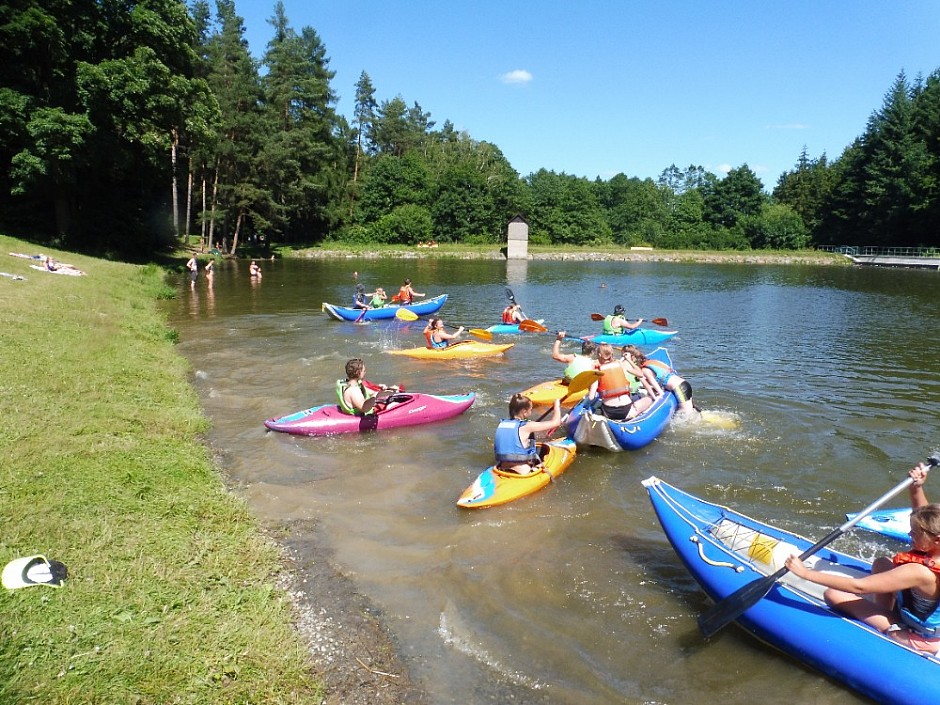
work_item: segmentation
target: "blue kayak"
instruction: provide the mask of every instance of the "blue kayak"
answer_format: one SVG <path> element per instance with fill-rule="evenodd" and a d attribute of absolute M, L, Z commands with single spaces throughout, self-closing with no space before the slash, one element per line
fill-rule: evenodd
<path fill-rule="evenodd" d="M 444 294 L 401 306 L 394 304 L 378 308 L 366 309 L 363 315 L 363 309 L 347 307 L 326 303 L 322 303 L 322 309 L 336 320 L 357 322 L 362 321 L 387 320 L 395 318 L 398 311 L 402 309 L 408 310 L 418 316 L 429 315 L 438 311 L 446 302 L 448 295 Z"/>
<path fill-rule="evenodd" d="M 911 508 L 897 508 L 895 509 L 881 509 L 870 514 L 857 523 L 857 527 L 879 534 L 883 536 L 905 542 L 910 542 L 910 522 Z M 847 519 L 853 519 L 856 514 L 846 514 Z"/>
<path fill-rule="evenodd" d="M 836 612 L 828 606 L 822 596 L 824 588 L 786 573 L 758 600 L 737 618 L 736 623 L 745 631 L 799 661 L 848 686 L 874 702 L 896 705 L 920 705 L 937 702 L 940 697 L 940 659 L 903 645 L 867 625 Z M 728 508 L 708 502 L 684 492 L 653 476 L 643 481 L 663 531 L 682 563 L 708 596 L 717 602 L 779 570 L 789 555 L 803 553 L 816 543 L 811 539 L 763 523 Z M 871 562 L 823 547 L 804 562 L 811 568 L 851 576 L 864 576 L 871 572 Z M 693 601 L 686 595 L 675 599 L 677 610 L 686 610 Z M 778 685 L 771 681 L 761 685 L 752 679 L 750 687 L 770 692 Z M 805 688 L 812 690 L 811 680 Z"/>
<path fill-rule="evenodd" d="M 677 331 L 663 331 L 641 328 L 637 328 L 621 334 L 600 334 L 584 336 L 583 340 L 590 340 L 596 343 L 608 343 L 615 346 L 619 346 L 631 344 L 636 345 L 658 345 L 669 340 L 677 335 Z"/>
<path fill-rule="evenodd" d="M 631 419 L 624 421 L 616 421 L 609 419 L 600 412 L 595 413 L 591 409 L 591 401 L 586 397 L 571 410 L 565 422 L 568 436 L 572 438 L 581 446 L 598 446 L 612 451 L 635 450 L 646 446 L 658 437 L 670 422 L 678 406 L 678 401 L 674 393 L 666 391 L 646 411 Z M 658 348 L 647 355 L 648 359 L 660 361 L 672 367 L 672 363 L 668 353 L 664 348 Z"/>
<path fill-rule="evenodd" d="M 518 334 L 524 332 L 520 330 L 519 324 L 509 324 L 502 323 L 493 325 L 485 329 L 488 332 L 496 334 Z M 539 324 L 543 324 L 543 320 L 536 320 L 535 322 Z"/>

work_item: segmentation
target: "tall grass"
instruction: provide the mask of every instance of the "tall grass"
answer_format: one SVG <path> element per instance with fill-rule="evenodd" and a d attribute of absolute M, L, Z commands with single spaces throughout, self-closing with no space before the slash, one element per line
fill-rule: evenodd
<path fill-rule="evenodd" d="M 160 269 L 108 262 L 56 251 L 46 252 L 89 273 L 81 278 L 31 270 L 30 261 L 6 256 L 7 252 L 35 253 L 36 246 L 0 235 L 1 271 L 24 276 L 25 281 L 0 276 L 0 566 L 17 557 L 41 553 L 66 563 L 71 577 L 60 590 L 41 586 L 0 592 L 0 703 L 318 703 L 322 686 L 309 673 L 304 646 L 291 626 L 290 603 L 276 584 L 279 549 L 264 538 L 242 503 L 226 491 L 199 436 L 208 427 L 188 378 L 187 363 L 173 350 L 173 334 L 156 310 L 155 299 L 169 294 Z"/>

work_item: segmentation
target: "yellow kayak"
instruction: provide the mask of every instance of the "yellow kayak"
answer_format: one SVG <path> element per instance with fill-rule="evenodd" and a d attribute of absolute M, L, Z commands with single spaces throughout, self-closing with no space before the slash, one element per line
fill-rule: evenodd
<path fill-rule="evenodd" d="M 479 508 L 495 506 L 507 503 L 540 490 L 565 471 L 572 463 L 576 454 L 576 444 L 570 439 L 564 439 L 537 444 L 543 455 L 544 464 L 542 469 L 527 475 L 501 471 L 492 466 L 483 471 L 471 485 L 458 498 L 456 505 L 467 508 Z"/>
<path fill-rule="evenodd" d="M 530 399 L 534 405 L 552 405 L 556 399 L 560 400 L 566 398 L 569 392 L 569 386 L 563 383 L 563 379 L 559 378 L 538 384 L 522 392 L 522 394 Z M 565 403 L 576 403 L 582 400 L 587 393 L 588 389 L 575 392 Z"/>
<path fill-rule="evenodd" d="M 425 347 L 386 351 L 390 354 L 406 356 L 421 359 L 455 359 L 493 356 L 500 355 L 513 346 L 513 344 L 494 344 L 476 341 L 466 340 L 451 344 L 444 348 L 429 348 Z"/>

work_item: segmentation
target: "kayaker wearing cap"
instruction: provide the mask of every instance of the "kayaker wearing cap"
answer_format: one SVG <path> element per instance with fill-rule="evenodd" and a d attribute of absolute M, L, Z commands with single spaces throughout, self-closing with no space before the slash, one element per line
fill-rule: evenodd
<path fill-rule="evenodd" d="M 603 322 L 603 333 L 607 335 L 616 334 L 621 334 L 626 330 L 632 330 L 638 328 L 644 319 L 640 318 L 633 322 L 627 320 L 624 316 L 625 311 L 623 306 L 619 304 L 614 307 L 613 314 L 606 316 Z"/>
<path fill-rule="evenodd" d="M 374 292 L 371 294 L 366 294 L 364 290 L 364 285 L 360 283 L 356 285 L 356 290 L 353 299 L 353 303 L 352 307 L 355 309 L 366 309 L 370 308 L 369 301 L 370 297 L 374 296 Z"/>

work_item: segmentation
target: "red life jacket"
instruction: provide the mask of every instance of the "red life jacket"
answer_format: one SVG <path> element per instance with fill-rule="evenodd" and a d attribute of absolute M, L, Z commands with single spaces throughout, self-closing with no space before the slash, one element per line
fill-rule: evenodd
<path fill-rule="evenodd" d="M 940 578 L 940 564 L 933 560 L 928 554 L 915 551 L 908 551 L 895 554 L 892 559 L 894 566 L 911 563 L 917 563 L 923 565 L 928 568 Z"/>

